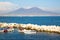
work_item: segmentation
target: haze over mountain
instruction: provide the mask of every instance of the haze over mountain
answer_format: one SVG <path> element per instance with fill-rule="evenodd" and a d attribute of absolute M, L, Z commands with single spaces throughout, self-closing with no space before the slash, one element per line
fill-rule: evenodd
<path fill-rule="evenodd" d="M 0 16 L 60 16 L 60 0 L 0 0 Z"/>
<path fill-rule="evenodd" d="M 5 15 L 14 16 L 60 16 L 60 14 L 58 13 L 57 13 L 46 11 L 36 7 L 33 7 L 28 9 L 22 8 L 20 8 L 11 12 L 7 13 L 3 14 Z"/>

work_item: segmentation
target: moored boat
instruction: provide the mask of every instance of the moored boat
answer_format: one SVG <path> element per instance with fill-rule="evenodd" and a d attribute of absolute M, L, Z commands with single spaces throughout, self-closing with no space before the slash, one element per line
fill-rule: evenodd
<path fill-rule="evenodd" d="M 36 31 L 30 30 L 23 29 L 25 30 L 20 31 L 22 30 L 18 30 L 18 32 L 22 32 L 26 34 L 36 34 Z"/>
<path fill-rule="evenodd" d="M 15 29 L 3 29 L 5 30 L 0 30 L 0 34 L 2 32 L 6 33 L 7 32 L 11 32 Z"/>

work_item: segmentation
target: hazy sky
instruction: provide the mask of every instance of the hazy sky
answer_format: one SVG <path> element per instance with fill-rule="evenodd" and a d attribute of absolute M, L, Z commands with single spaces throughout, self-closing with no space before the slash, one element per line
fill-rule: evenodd
<path fill-rule="evenodd" d="M 10 10 L 10 11 L 14 9 L 14 10 L 20 7 L 28 8 L 33 7 L 38 7 L 44 10 L 48 10 L 53 11 L 60 12 L 60 0 L 0 0 L 0 10 Z"/>
<path fill-rule="evenodd" d="M 27 6 L 32 6 L 41 7 L 39 6 L 44 7 L 48 7 L 57 8 L 55 7 L 59 8 L 60 6 L 60 0 L 0 0 L 0 2 L 10 2 L 18 5 L 22 7 Z"/>

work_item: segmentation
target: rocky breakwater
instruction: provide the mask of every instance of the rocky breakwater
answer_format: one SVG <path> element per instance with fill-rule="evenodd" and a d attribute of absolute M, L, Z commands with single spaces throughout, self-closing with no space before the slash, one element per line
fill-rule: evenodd
<path fill-rule="evenodd" d="M 20 29 L 21 27 L 23 31 L 23 29 L 30 30 L 35 30 L 37 32 L 46 32 L 55 33 L 59 33 L 60 35 L 60 26 L 51 25 L 45 26 L 47 25 L 42 25 L 30 24 L 24 24 L 12 23 L 0 23 L 0 28 L 7 28 L 5 27 L 11 28 L 15 28 Z"/>

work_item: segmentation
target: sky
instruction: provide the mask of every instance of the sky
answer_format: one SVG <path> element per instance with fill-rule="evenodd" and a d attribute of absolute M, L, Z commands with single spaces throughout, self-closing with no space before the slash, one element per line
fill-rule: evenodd
<path fill-rule="evenodd" d="M 5 11 L 9 10 L 10 11 L 15 10 L 19 8 L 29 8 L 34 7 L 38 7 L 44 10 L 52 11 L 56 12 L 60 12 L 60 0 L 0 0 L 0 11 Z"/>

